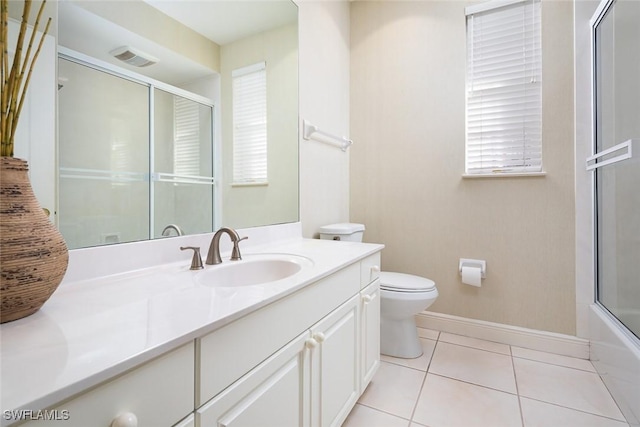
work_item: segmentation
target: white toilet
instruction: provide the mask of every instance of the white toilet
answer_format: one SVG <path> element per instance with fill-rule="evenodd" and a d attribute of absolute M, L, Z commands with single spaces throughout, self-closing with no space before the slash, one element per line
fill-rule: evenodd
<path fill-rule="evenodd" d="M 417 330 L 414 316 L 424 310 L 432 304 L 439 295 L 433 280 L 409 274 L 390 272 L 381 272 L 380 276 L 381 310 L 381 337 L 380 341 L 381 353 L 390 356 L 404 358 L 415 358 L 421 356 L 423 352 L 422 347 L 417 335 Z M 365 228 L 363 224 L 345 223 L 324 226 L 320 228 L 320 239 L 361 242 Z"/>

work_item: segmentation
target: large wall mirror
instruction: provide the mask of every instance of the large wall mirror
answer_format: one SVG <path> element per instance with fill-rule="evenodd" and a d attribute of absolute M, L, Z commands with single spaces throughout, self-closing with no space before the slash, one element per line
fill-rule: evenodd
<path fill-rule="evenodd" d="M 297 6 L 289 0 L 241 1 L 130 0 L 121 2 L 105 1 L 58 1 L 58 43 L 61 49 L 58 61 L 58 223 L 70 249 L 174 236 L 177 230 L 186 234 L 209 232 L 221 226 L 242 228 L 298 221 L 298 47 Z M 155 63 L 141 66 L 130 64 L 147 59 Z"/>

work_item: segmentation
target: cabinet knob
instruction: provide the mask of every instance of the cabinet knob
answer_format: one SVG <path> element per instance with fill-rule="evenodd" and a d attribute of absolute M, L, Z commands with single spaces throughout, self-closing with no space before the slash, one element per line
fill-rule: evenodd
<path fill-rule="evenodd" d="M 111 421 L 110 427 L 138 427 L 138 421 L 137 417 L 134 413 L 126 412 L 119 415 Z"/>
<path fill-rule="evenodd" d="M 319 333 L 314 334 L 314 339 L 319 343 L 323 343 L 321 342 L 325 341 L 325 335 L 321 332 L 317 332 Z"/>
<path fill-rule="evenodd" d="M 371 267 L 371 271 L 377 273 L 379 273 L 381 271 L 379 266 L 375 265 Z"/>
<path fill-rule="evenodd" d="M 363 294 L 362 299 L 365 304 L 367 304 L 372 301 L 373 297 L 370 295 L 364 295 Z"/>
<path fill-rule="evenodd" d="M 305 342 L 306 347 L 309 348 L 314 348 L 318 345 L 318 341 L 317 341 L 313 338 L 308 338 Z"/>

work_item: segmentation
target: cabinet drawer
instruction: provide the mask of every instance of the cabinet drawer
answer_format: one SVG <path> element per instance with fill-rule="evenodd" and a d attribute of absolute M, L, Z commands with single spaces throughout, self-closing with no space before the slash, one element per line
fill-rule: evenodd
<path fill-rule="evenodd" d="M 354 264 L 240 319 L 200 339 L 197 352 L 198 375 L 196 407 L 212 398 L 312 325 L 359 291 L 360 264 Z"/>
<path fill-rule="evenodd" d="M 133 413 L 137 418 L 139 426 L 170 426 L 178 422 L 193 411 L 194 393 L 194 343 L 192 342 L 177 349 L 93 389 L 78 397 L 61 404 L 56 408 L 57 412 L 68 414 L 68 420 L 62 421 L 34 420 L 24 425 L 31 427 L 60 426 L 71 427 L 109 427 L 115 418 L 126 413 Z"/>
<path fill-rule="evenodd" d="M 375 280 L 379 278 L 380 272 L 380 263 L 381 261 L 380 254 L 379 252 L 362 260 L 360 264 L 361 268 L 360 277 L 360 288 L 362 289 Z"/>

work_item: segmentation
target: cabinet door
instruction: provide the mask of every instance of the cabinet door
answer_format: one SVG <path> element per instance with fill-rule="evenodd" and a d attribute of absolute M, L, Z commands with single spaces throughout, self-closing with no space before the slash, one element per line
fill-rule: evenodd
<path fill-rule="evenodd" d="M 309 333 L 306 332 L 295 339 L 196 411 L 196 426 L 201 427 L 290 427 L 309 427 L 309 371 L 309 352 L 307 340 L 311 341 L 311 346 L 316 345 L 315 341 L 309 340 Z"/>
<path fill-rule="evenodd" d="M 322 319 L 359 291 L 358 280 L 360 272 L 359 265 L 353 264 L 337 272 L 286 297 L 229 324 L 199 339 L 199 356 L 197 365 L 199 370 L 199 382 L 196 407 L 199 407 L 221 392 L 303 332 Z"/>
<path fill-rule="evenodd" d="M 360 393 L 362 394 L 377 370 L 380 363 L 380 300 L 379 279 L 377 279 L 361 292 L 361 309 L 360 313 L 361 329 L 361 372 L 362 372 Z"/>
<path fill-rule="evenodd" d="M 311 328 L 312 337 L 318 344 L 311 353 L 312 367 L 312 426 L 340 426 L 358 399 L 359 393 L 359 321 L 358 311 L 359 299 L 359 293 Z"/>

